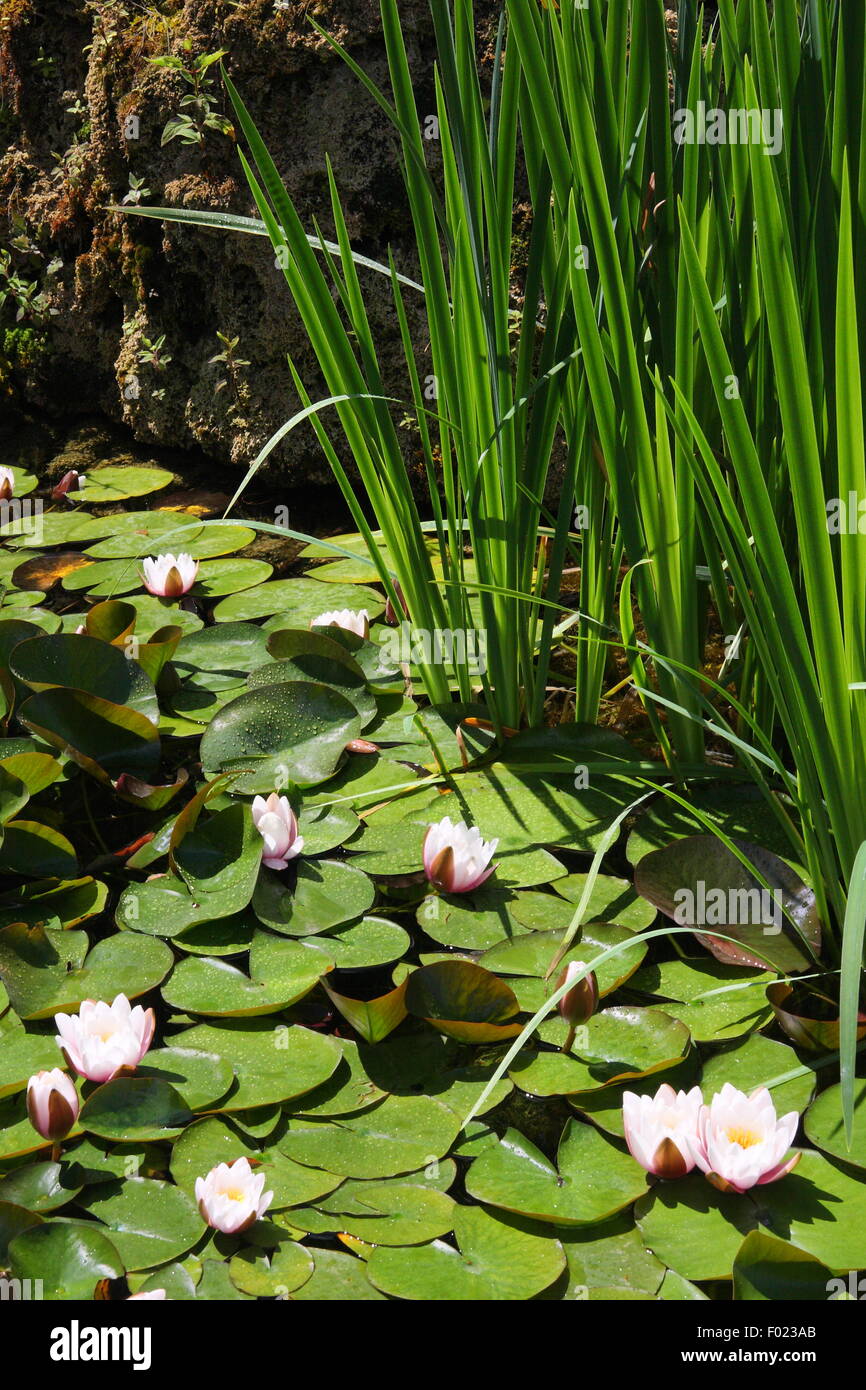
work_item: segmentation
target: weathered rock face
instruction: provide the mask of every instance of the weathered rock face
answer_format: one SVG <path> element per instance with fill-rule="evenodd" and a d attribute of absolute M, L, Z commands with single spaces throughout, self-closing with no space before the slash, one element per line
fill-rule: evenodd
<path fill-rule="evenodd" d="M 225 48 L 226 65 L 270 148 L 306 226 L 332 233 L 325 156 L 332 161 L 354 245 L 379 260 L 390 244 L 400 269 L 413 274 L 413 236 L 397 162 L 397 140 L 387 120 L 348 68 L 307 21 L 312 14 L 380 84 L 388 85 L 378 0 L 141 0 L 0 0 L 0 131 L 8 148 L 0 163 L 0 248 L 12 249 L 11 272 L 35 286 L 43 298 L 0 343 L 0 398 L 57 419 L 102 414 L 149 444 L 201 450 L 221 462 L 245 465 L 298 406 L 285 358 L 289 352 L 314 400 L 322 392 L 318 371 L 267 239 L 149 221 L 108 210 L 123 201 L 254 213 L 232 135 L 207 127 L 200 143 L 160 142 L 166 123 L 182 111 L 181 98 L 191 89 L 179 73 L 148 61 L 171 53 L 189 61 Z M 405 371 L 386 278 L 368 272 L 363 279 L 388 388 L 405 395 Z M 421 117 L 432 109 L 432 33 L 427 0 L 401 0 L 400 7 Z M 293 481 L 319 482 L 331 475 L 311 430 L 302 425 L 281 445 L 273 460 Z M 212 112 L 224 115 L 231 109 L 214 65 L 209 71 Z M 210 360 L 225 351 L 218 334 L 237 341 L 228 362 Z M 477 6 L 485 24 L 497 6 Z M 407 435 L 407 466 L 414 468 L 412 439 Z M 8 304 L 1 323 L 15 323 Z M 417 322 L 419 356 L 425 338 Z"/>

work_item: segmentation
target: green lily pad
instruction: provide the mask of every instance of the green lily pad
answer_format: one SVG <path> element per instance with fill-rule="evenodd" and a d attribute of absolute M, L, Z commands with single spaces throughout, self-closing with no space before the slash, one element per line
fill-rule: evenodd
<path fill-rule="evenodd" d="M 587 1225 L 607 1219 L 646 1191 L 646 1174 L 630 1157 L 591 1126 L 569 1120 L 560 1141 L 556 1167 L 518 1131 L 510 1129 L 497 1146 L 488 1149 L 473 1162 L 466 1179 L 469 1194 L 488 1204 L 555 1225 Z"/>
<path fill-rule="evenodd" d="M 99 465 L 80 480 L 80 494 L 86 505 L 113 503 L 133 497 L 144 496 L 164 488 L 172 482 L 173 476 L 170 471 L 156 467 L 140 465 L 109 465 Z"/>
<path fill-rule="evenodd" d="M 346 743 L 360 734 L 362 723 L 355 707 L 335 689 L 317 683 L 294 681 L 252 690 L 227 704 L 214 718 L 201 740 L 201 759 L 210 776 L 230 770 L 240 773 L 233 787 L 237 793 L 267 793 L 290 780 L 300 786 L 315 785 L 332 775 L 343 755 Z"/>
<path fill-rule="evenodd" d="M 269 638 L 269 652 L 274 660 L 250 674 L 249 688 L 286 681 L 304 681 L 320 683 L 337 688 L 357 707 L 365 728 L 376 716 L 378 711 L 375 699 L 368 689 L 366 675 L 343 646 L 323 633 L 306 630 L 283 630 Z"/>
<path fill-rule="evenodd" d="M 0 1181 L 0 1204 L 11 1203 L 36 1213 L 51 1212 L 64 1206 L 75 1199 L 82 1188 L 70 1180 L 68 1167 L 56 1162 L 36 1162 L 15 1170 Z"/>
<path fill-rule="evenodd" d="M 805 1134 L 814 1145 L 832 1156 L 860 1169 L 866 1169 L 866 1081 L 858 1079 L 855 1083 L 853 1119 L 850 1149 L 847 1142 L 842 1112 L 841 1086 L 836 1085 L 826 1088 L 809 1106 L 804 1119 Z"/>
<path fill-rule="evenodd" d="M 384 1292 L 394 1297 L 422 1301 L 495 1301 L 531 1299 L 555 1281 L 565 1267 L 565 1256 L 558 1240 L 527 1233 L 515 1220 L 489 1214 L 478 1207 L 459 1207 L 455 1217 L 454 1233 L 459 1249 L 437 1240 L 426 1246 L 401 1249 L 378 1248 L 373 1251 L 367 1265 L 370 1279 Z"/>
<path fill-rule="evenodd" d="M 252 898 L 252 907 L 261 922 L 274 930 L 287 935 L 304 937 L 326 932 L 363 916 L 373 905 L 376 890 L 367 875 L 353 865 L 336 860 L 308 861 L 302 857 L 298 862 L 293 886 L 270 870 L 262 870 Z"/>
<path fill-rule="evenodd" d="M 155 688 L 138 664 L 119 648 L 89 636 L 56 634 L 20 642 L 14 650 L 11 666 L 17 678 L 36 692 L 61 687 L 83 692 L 136 710 L 152 722 L 157 719 L 159 710 Z"/>
<path fill-rule="evenodd" d="M 205 1227 L 194 1201 L 178 1187 L 158 1180 L 131 1177 L 122 1182 L 100 1185 L 88 1190 L 78 1201 L 103 1225 L 106 1234 L 116 1248 L 129 1271 L 143 1270 L 174 1260 L 192 1248 L 204 1233 Z"/>
<path fill-rule="evenodd" d="M 64 928 L 73 927 L 103 911 L 109 894 L 106 884 L 88 877 L 57 882 L 43 881 L 25 885 L 16 890 L 14 904 L 7 906 L 7 898 L 0 899 L 0 928 L 14 922 L 25 922 L 28 926 L 47 925 L 50 920 L 58 921 Z"/>
<path fill-rule="evenodd" d="M 208 599 L 235 594 L 255 587 L 268 580 L 274 568 L 266 562 L 254 559 L 232 557 L 221 559 L 205 560 L 201 562 L 196 581 L 191 591 L 193 596 Z"/>
<path fill-rule="evenodd" d="M 384 1296 L 369 1282 L 365 1263 L 354 1256 L 324 1249 L 312 1250 L 315 1263 L 313 1274 L 309 1280 L 288 1296 L 293 1301 L 384 1301 Z"/>
<path fill-rule="evenodd" d="M 313 1253 L 291 1239 L 283 1239 L 275 1249 L 264 1252 L 248 1248 L 237 1253 L 230 1262 L 229 1273 L 232 1283 L 243 1292 L 255 1297 L 284 1299 L 297 1290 L 311 1278 L 314 1267 Z"/>
<path fill-rule="evenodd" d="M 267 1020 L 246 1019 L 241 1023 L 229 1022 L 199 1025 L 176 1036 L 175 1045 L 213 1053 L 225 1059 L 234 1069 L 236 1081 L 230 1092 L 219 1104 L 219 1111 L 235 1111 L 287 1101 L 312 1090 L 327 1080 L 338 1067 L 342 1055 L 337 1041 L 299 1026 L 274 1026 Z"/>
<path fill-rule="evenodd" d="M 16 1012 L 24 1019 L 46 1018 L 59 1011 L 75 1010 L 84 999 L 113 1000 L 120 992 L 132 999 L 151 990 L 161 983 L 171 966 L 173 959 L 170 949 L 161 942 L 131 933 L 121 933 L 98 942 L 83 960 L 88 938 L 84 933 L 51 931 L 14 923 L 0 931 L 0 976 Z"/>
<path fill-rule="evenodd" d="M 281 628 L 291 629 L 308 628 L 312 619 L 323 612 L 347 609 L 357 610 L 366 609 L 372 619 L 383 612 L 385 604 L 382 595 L 371 588 L 359 585 L 325 585 L 315 579 L 305 578 L 271 580 L 253 590 L 224 599 L 215 607 L 213 615 L 217 623 L 243 621 L 276 615 L 282 617 Z"/>
<path fill-rule="evenodd" d="M 41 1223 L 42 1219 L 38 1214 L 3 1198 L 0 1198 L 0 1258 L 5 1266 L 7 1262 L 9 1243 L 24 1231 Z"/>
<path fill-rule="evenodd" d="M 191 1110 L 203 1110 L 222 1098 L 230 1088 L 233 1080 L 233 1072 L 229 1063 L 217 1055 L 182 1047 L 171 1046 L 149 1051 L 135 1073 L 138 1078 L 157 1078 L 169 1084 Z"/>
<path fill-rule="evenodd" d="M 171 1138 L 178 1134 L 192 1118 L 191 1110 L 176 1090 L 167 1082 L 158 1078 L 136 1078 L 117 1078 L 98 1087 L 88 1098 L 81 1110 L 80 1121 L 85 1130 L 102 1138 L 135 1143 Z"/>
<path fill-rule="evenodd" d="M 769 1087 L 778 1116 L 794 1110 L 803 1111 L 810 1102 L 817 1078 L 811 1068 L 789 1080 L 779 1080 L 803 1070 L 801 1061 L 794 1049 L 787 1045 L 755 1034 L 736 1046 L 713 1054 L 703 1065 L 702 1086 L 705 1101 L 708 1105 L 716 1093 L 728 1082 L 747 1094 L 762 1086 Z"/>
<path fill-rule="evenodd" d="M 329 968 L 328 960 L 307 950 L 299 943 L 276 938 L 259 931 L 253 940 L 250 956 L 250 977 L 228 961 L 196 956 L 180 961 L 163 990 L 163 997 L 172 1006 L 187 1013 L 217 1016 L 252 1016 L 277 1012 L 294 1003 L 310 991 Z"/>
<path fill-rule="evenodd" d="M 710 960 L 699 961 L 673 960 L 641 968 L 630 980 L 630 989 L 662 998 L 664 1011 L 682 1021 L 689 1029 L 695 1041 L 729 1041 L 762 1027 L 772 1018 L 772 1009 L 766 998 L 766 987 L 776 978 L 771 972 L 751 971 Z"/>
<path fill-rule="evenodd" d="M 609 959 L 596 970 L 600 995 L 606 996 L 629 978 L 642 962 L 647 950 L 647 942 L 633 939 L 631 932 L 618 924 L 588 923 L 581 930 L 578 941 L 569 948 L 557 970 L 557 975 L 571 961 L 593 962 L 601 953 L 613 946 L 622 946 L 621 953 Z M 544 976 L 557 952 L 562 940 L 563 932 L 531 932 L 512 941 L 494 947 L 481 957 L 481 964 L 499 974 L 519 976 Z"/>
<path fill-rule="evenodd" d="M 762 1230 L 754 1230 L 746 1236 L 735 1258 L 733 1266 L 734 1296 L 737 1301 L 826 1301 L 831 1271 L 812 1255 Z"/>
<path fill-rule="evenodd" d="M 52 1301 L 92 1301 L 97 1286 L 102 1280 L 120 1278 L 124 1272 L 123 1260 L 108 1232 L 92 1223 L 51 1221 L 34 1226 L 20 1234 L 10 1243 L 9 1254 L 12 1277 L 23 1280 L 40 1281 L 42 1298 Z"/>
<path fill-rule="evenodd" d="M 520 1008 L 514 993 L 497 975 L 472 962 L 452 960 L 419 967 L 409 975 L 406 984 L 405 1004 L 408 1012 L 424 1019 L 442 1033 L 465 1042 L 499 1042 L 516 1035 L 522 1026 L 511 1021 Z"/>
<path fill-rule="evenodd" d="M 157 728 L 149 719 L 135 709 L 71 689 L 51 688 L 32 696 L 25 701 L 18 713 L 19 720 L 36 735 L 74 759 L 77 763 L 106 784 L 124 772 L 148 780 L 157 771 L 160 758 L 160 746 Z"/>
<path fill-rule="evenodd" d="M 230 554 L 247 546 L 256 538 L 256 533 L 249 528 L 235 523 L 212 524 L 193 521 L 174 512 L 145 511 L 123 514 L 110 518 L 115 524 L 110 535 L 87 548 L 88 557 L 99 559 L 141 558 L 162 553 L 186 553 L 199 560 Z"/>
<path fill-rule="evenodd" d="M 370 968 L 388 964 L 401 957 L 410 946 L 410 938 L 407 932 L 396 924 L 376 916 L 365 916 L 361 920 L 330 929 L 328 933 L 303 942 L 305 949 L 319 951 L 340 970 Z"/>
<path fill-rule="evenodd" d="M 572 1053 L 524 1050 L 512 1063 L 508 1074 L 520 1088 L 535 1096 L 569 1095 L 666 1070 L 680 1061 L 688 1049 L 690 1039 L 686 1027 L 660 1010 L 617 1006 L 594 1015 L 579 1031 Z M 539 1036 L 545 1041 L 563 1046 L 568 1025 L 556 1015 L 540 1025 Z"/>
<path fill-rule="evenodd" d="M 288 1107 L 291 1113 L 301 1117 L 316 1118 L 350 1114 L 367 1108 L 383 1100 L 388 1093 L 373 1082 L 365 1069 L 357 1044 L 347 1039 L 338 1039 L 342 1054 L 342 1060 L 330 1079 Z"/>
<path fill-rule="evenodd" d="M 445 1155 L 459 1132 L 460 1120 L 447 1106 L 427 1096 L 398 1097 L 391 1096 L 376 1107 L 335 1121 L 291 1120 L 289 1130 L 279 1141 L 279 1148 L 297 1161 L 321 1167 L 344 1176 L 363 1178 L 385 1177 L 417 1169 Z"/>
<path fill-rule="evenodd" d="M 4 1097 L 26 1088 L 29 1078 L 40 1070 L 50 1070 L 63 1064 L 57 1045 L 52 1036 L 25 1033 L 21 1031 L 4 1038 L 0 1054 L 0 1097 Z"/>
<path fill-rule="evenodd" d="M 64 835 L 52 827 L 36 821 L 20 819 L 8 822 L 3 830 L 3 840 L 0 846 L 0 871 L 36 877 L 68 878 L 78 873 L 78 860 L 73 846 Z"/>
<path fill-rule="evenodd" d="M 27 1114 L 23 1091 L 0 1101 L 0 1160 L 23 1157 L 51 1147 L 50 1141 L 43 1139 L 33 1127 Z M 74 1138 L 82 1133 L 80 1125 L 76 1123 L 69 1137 Z"/>
<path fill-rule="evenodd" d="M 269 661 L 268 635 L 255 625 L 247 623 L 226 623 L 216 627 L 207 627 L 183 637 L 176 651 L 173 663 L 182 679 L 194 678 L 195 683 L 211 691 L 243 685 L 250 673 Z"/>

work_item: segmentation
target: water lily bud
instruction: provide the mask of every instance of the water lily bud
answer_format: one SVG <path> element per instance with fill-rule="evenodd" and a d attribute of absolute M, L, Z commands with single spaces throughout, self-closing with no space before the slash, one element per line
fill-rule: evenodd
<path fill-rule="evenodd" d="M 399 624 L 403 617 L 409 618 L 409 614 L 402 588 L 398 580 L 393 580 L 395 592 L 401 606 L 402 612 L 398 615 L 391 601 L 390 597 L 387 598 L 384 615 L 384 620 L 388 625 L 395 626 Z"/>
<path fill-rule="evenodd" d="M 80 475 L 78 471 L 73 469 L 66 472 L 60 480 L 51 491 L 51 495 L 52 499 L 58 500 L 72 491 L 80 489 L 83 485 L 84 481 L 83 475 Z"/>
<path fill-rule="evenodd" d="M 54 1020 L 58 1030 L 56 1040 L 71 1067 L 85 1078 L 100 1083 L 110 1080 L 123 1068 L 134 1069 L 148 1052 L 155 1028 L 155 1017 L 153 1009 L 144 1010 L 141 1006 L 132 1007 L 125 995 L 119 994 L 111 1005 L 101 1001 L 84 1000 L 77 1015 L 56 1014 Z"/>
<path fill-rule="evenodd" d="M 572 1028 L 588 1021 L 596 1011 L 599 999 L 598 981 L 594 971 L 590 971 L 584 978 L 575 983 L 559 1001 L 558 1008 L 560 1015 Z M 557 982 L 557 987 L 564 985 L 586 968 L 586 962 L 573 961 L 563 970 Z"/>
<path fill-rule="evenodd" d="M 363 639 L 367 639 L 369 635 L 369 615 L 366 609 L 355 611 L 347 609 L 324 612 L 313 618 L 310 623 L 310 628 L 319 627 L 336 626 L 354 633 Z"/>
<path fill-rule="evenodd" d="M 799 1153 L 786 1160 L 799 1123 L 799 1114 L 795 1110 L 778 1119 L 769 1091 L 764 1086 L 747 1095 L 727 1082 L 708 1105 L 702 1105 L 698 1118 L 695 1159 L 697 1165 L 719 1190 L 743 1193 L 755 1186 L 773 1182 L 790 1172 L 799 1160 Z"/>
<path fill-rule="evenodd" d="M 265 1173 L 254 1174 L 247 1158 L 243 1156 L 230 1164 L 224 1163 L 217 1165 L 204 1177 L 196 1178 L 195 1194 L 201 1216 L 212 1228 L 227 1234 L 238 1234 L 262 1217 L 273 1199 L 273 1191 L 263 1193 Z"/>
<path fill-rule="evenodd" d="M 453 824 L 448 816 L 441 821 L 428 827 L 422 850 L 424 870 L 430 883 L 449 894 L 469 892 L 482 885 L 494 871 L 495 866 L 488 866 L 498 844 L 498 838 L 485 843 L 477 827 L 469 827 L 463 822 Z"/>
<path fill-rule="evenodd" d="M 695 1167 L 698 1124 L 703 1098 L 699 1087 L 695 1086 L 687 1093 L 683 1091 L 676 1092 L 665 1082 L 652 1097 L 626 1091 L 623 1096 L 623 1116 L 625 1137 L 630 1153 L 648 1172 L 665 1179 L 684 1176 Z"/>
<path fill-rule="evenodd" d="M 0 467 L 0 502 L 8 501 L 13 497 L 15 489 L 15 477 L 11 470 L 6 468 Z"/>
<path fill-rule="evenodd" d="M 259 795 L 254 798 L 252 809 L 253 822 L 264 840 L 263 862 L 265 866 L 278 871 L 286 868 L 289 861 L 301 853 L 305 839 L 298 834 L 297 820 L 286 796 L 280 797 L 275 791 L 266 799 Z"/>
<path fill-rule="evenodd" d="M 156 596 L 173 598 L 182 596 L 192 588 L 198 573 L 199 563 L 188 554 L 182 553 L 176 556 L 166 552 L 155 557 L 148 557 L 143 562 L 143 582 L 149 593 Z"/>
<path fill-rule="evenodd" d="M 30 1077 L 27 1087 L 26 1105 L 30 1121 L 36 1131 L 45 1139 L 56 1143 L 68 1135 L 78 1118 L 80 1106 L 78 1094 L 70 1077 L 59 1068 L 41 1071 Z"/>

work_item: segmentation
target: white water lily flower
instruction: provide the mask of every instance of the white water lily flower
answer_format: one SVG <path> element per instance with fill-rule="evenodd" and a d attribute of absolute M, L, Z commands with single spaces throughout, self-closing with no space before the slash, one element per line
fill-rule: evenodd
<path fill-rule="evenodd" d="M 318 626 L 336 626 L 354 633 L 365 640 L 369 635 L 369 615 L 366 609 L 355 611 L 347 609 L 324 612 L 313 618 L 310 623 L 310 628 Z"/>
<path fill-rule="evenodd" d="M 252 806 L 252 819 L 264 842 L 263 864 L 274 870 L 286 869 L 288 861 L 301 853 L 304 843 L 303 837 L 298 835 L 298 823 L 288 799 L 273 792 L 267 797 L 255 796 Z"/>
<path fill-rule="evenodd" d="M 665 1082 L 653 1096 L 625 1092 L 623 1096 L 623 1114 L 625 1137 L 630 1153 L 647 1171 L 659 1177 L 669 1179 L 682 1177 L 693 1169 L 696 1163 L 696 1147 L 699 1117 L 703 1101 L 701 1090 L 696 1085 L 688 1092 L 674 1090 Z"/>
<path fill-rule="evenodd" d="M 227 1234 L 239 1233 L 263 1216 L 273 1199 L 273 1191 L 264 1192 L 265 1173 L 254 1174 L 247 1158 L 243 1156 L 230 1164 L 224 1163 L 217 1165 L 204 1177 L 196 1178 L 195 1194 L 201 1216 L 213 1228 Z"/>
<path fill-rule="evenodd" d="M 166 1300 L 166 1291 L 163 1289 L 156 1289 L 148 1292 L 142 1292 L 129 1296 L 127 1301 L 134 1301 L 139 1300 L 143 1301 Z"/>
<path fill-rule="evenodd" d="M 14 494 L 15 488 L 15 477 L 11 470 L 4 467 L 0 467 L 0 501 L 7 501 L 11 499 Z"/>
<path fill-rule="evenodd" d="M 699 1115 L 695 1162 L 712 1183 L 721 1189 L 742 1193 L 755 1186 L 775 1181 L 791 1171 L 799 1159 L 799 1153 L 785 1161 L 798 1127 L 799 1113 L 793 1110 L 779 1119 L 769 1091 L 764 1086 L 747 1095 L 727 1082 L 708 1105 L 703 1106 Z"/>
<path fill-rule="evenodd" d="M 55 1143 L 67 1136 L 78 1118 L 80 1107 L 79 1097 L 72 1079 L 60 1068 L 40 1071 L 29 1078 L 27 1087 L 26 1102 L 29 1119 L 34 1128 L 42 1137 Z"/>
<path fill-rule="evenodd" d="M 58 1030 L 56 1040 L 71 1067 L 85 1078 L 100 1083 L 110 1080 L 123 1067 L 134 1069 L 139 1064 L 150 1047 L 155 1027 L 155 1011 L 137 1006 L 133 1008 L 125 995 L 119 994 L 111 1004 L 89 1000 L 82 1001 L 78 1015 L 56 1014 L 54 1020 Z"/>
<path fill-rule="evenodd" d="M 485 843 L 477 827 L 469 827 L 463 822 L 454 825 L 448 816 L 427 828 L 423 847 L 423 864 L 428 880 L 435 886 L 447 893 L 469 892 L 483 884 L 494 871 L 495 866 L 487 867 L 498 845 L 498 838 Z"/>
<path fill-rule="evenodd" d="M 143 564 L 143 581 L 147 591 L 156 596 L 173 598 L 181 596 L 191 589 L 197 577 L 199 562 L 186 553 L 177 554 L 166 553 L 144 559 Z"/>

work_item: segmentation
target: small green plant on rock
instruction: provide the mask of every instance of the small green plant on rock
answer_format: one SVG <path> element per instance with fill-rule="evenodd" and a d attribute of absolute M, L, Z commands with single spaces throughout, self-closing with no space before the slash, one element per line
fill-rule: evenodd
<path fill-rule="evenodd" d="M 225 55 L 225 49 L 191 59 L 175 55 L 166 55 L 148 60 L 152 65 L 177 72 L 189 88 L 181 100 L 179 113 L 168 120 L 163 130 L 161 141 L 162 146 L 177 138 L 186 144 L 202 144 L 209 129 L 228 135 L 233 135 L 233 126 L 226 117 L 214 109 L 217 99 L 213 86 L 213 77 L 207 75 L 209 69 Z M 191 40 L 184 40 L 183 47 L 185 54 L 189 52 Z"/>

